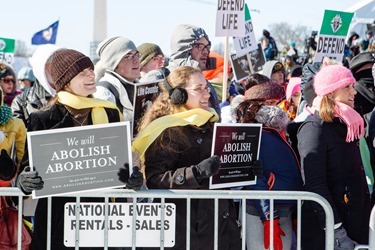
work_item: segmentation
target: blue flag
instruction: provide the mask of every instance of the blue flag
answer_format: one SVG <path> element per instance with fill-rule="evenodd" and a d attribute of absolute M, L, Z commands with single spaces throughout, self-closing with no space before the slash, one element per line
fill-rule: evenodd
<path fill-rule="evenodd" d="M 33 45 L 48 44 L 54 44 L 56 43 L 56 39 L 59 22 L 60 21 L 56 21 L 56 22 L 52 24 L 48 27 L 34 34 L 32 38 L 32 43 Z"/>

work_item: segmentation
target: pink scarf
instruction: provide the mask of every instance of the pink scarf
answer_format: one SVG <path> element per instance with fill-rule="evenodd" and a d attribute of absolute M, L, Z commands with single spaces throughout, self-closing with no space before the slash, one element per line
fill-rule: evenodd
<path fill-rule="evenodd" d="M 335 116 L 341 118 L 347 126 L 347 133 L 346 142 L 350 142 L 356 140 L 354 139 L 359 139 L 364 136 L 365 132 L 364 126 L 364 122 L 363 118 L 359 115 L 359 113 L 349 106 L 340 102 L 335 102 Z M 313 100 L 313 105 L 317 107 L 320 107 L 321 98 L 322 97 L 318 96 Z"/>

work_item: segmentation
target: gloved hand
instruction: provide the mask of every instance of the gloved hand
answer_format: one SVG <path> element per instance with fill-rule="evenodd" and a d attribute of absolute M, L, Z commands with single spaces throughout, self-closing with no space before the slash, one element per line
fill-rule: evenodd
<path fill-rule="evenodd" d="M 3 149 L 1 150 L 0 161 L 0 179 L 4 181 L 10 181 L 15 175 L 17 171 L 17 167 L 13 160 L 10 157 L 5 149 Z"/>
<path fill-rule="evenodd" d="M 346 230 L 342 227 L 339 228 L 334 230 L 334 249 L 337 250 L 353 250 L 355 247 L 355 242 L 350 239 L 347 235 L 347 234 Z"/>
<path fill-rule="evenodd" d="M 273 244 L 274 250 L 282 250 L 283 248 L 283 246 L 281 236 L 285 236 L 285 234 L 283 230 L 281 228 L 279 224 L 279 219 L 277 218 L 273 220 L 273 228 L 274 226 L 273 234 Z M 270 220 L 267 220 L 263 222 L 264 228 L 264 248 L 267 249 L 269 248 L 270 242 Z"/>
<path fill-rule="evenodd" d="M 193 166 L 193 172 L 197 180 L 201 180 L 207 178 L 208 178 L 218 173 L 221 163 L 219 156 L 215 155 L 213 156 L 208 158 L 202 161 L 198 164 Z"/>
<path fill-rule="evenodd" d="M 252 162 L 251 169 L 254 175 L 258 177 L 259 177 L 263 175 L 263 168 L 262 164 L 260 160 L 256 160 Z"/>
<path fill-rule="evenodd" d="M 38 174 L 38 172 L 34 171 L 30 171 L 31 169 L 28 165 L 19 175 L 17 183 L 17 186 L 22 188 L 22 190 L 28 193 L 30 193 L 34 190 L 40 190 L 42 189 L 44 185 L 44 181 L 42 179 Z"/>
<path fill-rule="evenodd" d="M 124 167 L 125 168 L 121 168 L 118 173 L 119 179 L 122 182 L 126 184 L 126 188 L 129 189 L 138 190 L 142 187 L 143 183 L 144 180 L 143 175 L 138 166 L 133 167 L 133 172 L 129 178 L 129 164 L 125 162 Z"/>

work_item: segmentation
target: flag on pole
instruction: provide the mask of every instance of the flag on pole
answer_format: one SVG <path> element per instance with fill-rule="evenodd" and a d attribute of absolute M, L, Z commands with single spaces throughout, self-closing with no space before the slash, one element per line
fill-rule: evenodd
<path fill-rule="evenodd" d="M 32 43 L 33 45 L 48 44 L 54 44 L 56 43 L 56 39 L 59 22 L 59 20 L 44 29 L 34 34 L 32 38 Z"/>

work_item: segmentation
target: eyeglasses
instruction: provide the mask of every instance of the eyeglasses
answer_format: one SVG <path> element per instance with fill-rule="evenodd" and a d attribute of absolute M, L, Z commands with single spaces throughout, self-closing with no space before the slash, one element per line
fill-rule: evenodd
<path fill-rule="evenodd" d="M 207 49 L 207 51 L 210 51 L 211 48 L 211 44 L 208 44 L 206 45 L 202 43 L 195 43 L 194 45 L 193 43 L 193 47 L 198 49 L 200 51 L 204 51 L 202 50 Z"/>
<path fill-rule="evenodd" d="M 1 80 L 5 83 L 15 83 L 15 79 L 10 79 L 2 78 Z"/>
<path fill-rule="evenodd" d="M 154 59 L 152 60 L 158 60 L 160 62 L 164 62 L 165 60 L 166 59 L 162 56 L 158 57 L 160 56 L 156 56 L 152 58 Z"/>
<path fill-rule="evenodd" d="M 141 57 L 141 53 L 137 51 L 136 53 L 132 54 L 128 54 L 123 57 L 124 59 L 129 60 L 139 59 Z"/>
<path fill-rule="evenodd" d="M 203 88 L 186 89 L 186 90 L 190 90 L 195 91 L 201 93 L 205 92 L 210 93 L 211 89 L 210 90 L 209 86 L 207 86 Z"/>

